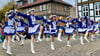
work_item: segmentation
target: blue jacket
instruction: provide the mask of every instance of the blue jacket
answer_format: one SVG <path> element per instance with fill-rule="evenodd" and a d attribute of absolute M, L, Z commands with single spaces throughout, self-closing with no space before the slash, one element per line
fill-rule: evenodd
<path fill-rule="evenodd" d="M 21 16 L 28 19 L 29 27 L 34 27 L 32 26 L 37 25 L 36 20 L 43 20 L 45 18 L 43 17 L 38 17 L 34 15 L 29 15 L 18 12 L 18 14 L 16 15 Z"/>

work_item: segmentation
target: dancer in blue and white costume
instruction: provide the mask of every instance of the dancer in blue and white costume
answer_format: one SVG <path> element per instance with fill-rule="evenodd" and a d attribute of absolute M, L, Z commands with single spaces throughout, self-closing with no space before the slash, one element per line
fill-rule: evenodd
<path fill-rule="evenodd" d="M 73 28 L 71 16 L 69 16 L 65 18 L 67 21 L 63 21 L 61 22 L 66 23 L 65 34 L 67 34 L 68 35 L 67 44 L 68 47 L 71 47 L 70 42 L 70 35 L 73 34 L 73 33 L 75 29 Z"/>
<path fill-rule="evenodd" d="M 87 31 L 86 28 L 86 18 L 85 20 L 83 16 L 82 18 L 81 16 L 80 21 L 78 21 L 78 32 L 80 35 L 80 40 L 82 45 L 84 45 L 83 38 L 84 33 Z"/>
<path fill-rule="evenodd" d="M 95 21 L 93 25 L 94 25 L 94 33 L 95 35 L 99 35 L 99 28 L 98 21 Z M 94 38 L 95 38 L 95 37 L 94 36 Z"/>
<path fill-rule="evenodd" d="M 11 55 L 12 54 L 11 49 L 11 38 L 16 32 L 14 28 L 14 24 L 15 20 L 14 21 L 15 12 L 14 14 L 13 10 L 9 10 L 6 14 L 5 19 L 5 23 L 4 34 L 6 37 L 6 39 L 5 39 L 2 47 L 5 49 L 8 49 L 7 50 L 6 53 Z M 6 42 L 7 44 L 7 48 L 6 47 Z M 7 41 L 8 38 L 8 43 Z"/>
<path fill-rule="evenodd" d="M 35 9 L 31 9 L 28 11 L 29 15 L 18 12 L 18 10 L 16 10 L 18 16 L 21 16 L 28 19 L 29 27 L 28 35 L 31 35 L 31 52 L 34 53 L 35 53 L 34 46 L 34 36 L 37 32 L 40 27 L 37 23 L 36 20 L 41 20 L 45 18 L 46 19 L 45 15 L 44 17 L 38 17 L 34 15 L 34 13 Z"/>
<path fill-rule="evenodd" d="M 85 34 L 84 39 L 88 41 L 86 42 L 90 42 L 89 39 L 89 34 L 92 33 L 91 36 L 91 41 L 95 41 L 92 39 L 94 38 L 93 29 L 94 31 L 93 20 L 90 20 L 90 17 L 89 19 L 86 15 L 85 17 L 87 21 L 87 30 Z"/>
<path fill-rule="evenodd" d="M 63 23 L 60 21 L 57 25 L 58 31 L 58 35 L 57 40 L 61 42 L 62 42 L 62 38 L 61 40 L 62 37 L 61 36 L 63 32 L 65 29 L 64 27 L 65 23 Z M 63 20 L 61 15 L 60 18 L 61 19 Z"/>
<path fill-rule="evenodd" d="M 49 25 L 47 24 L 45 24 L 44 29 L 44 34 L 46 38 L 46 41 L 49 41 L 49 36 L 48 38 L 49 30 Z"/>
<path fill-rule="evenodd" d="M 49 33 L 51 37 L 51 50 L 55 50 L 54 43 L 54 38 L 57 33 L 57 26 L 55 25 L 57 25 L 59 21 L 60 20 L 56 21 L 56 15 L 54 15 L 50 16 L 50 18 L 52 20 L 46 21 L 48 20 L 44 20 L 45 23 L 49 24 Z"/>
<path fill-rule="evenodd" d="M 18 23 L 16 30 L 17 33 L 16 33 L 20 38 L 21 36 L 21 44 L 23 47 L 24 43 L 24 38 L 27 36 L 23 34 L 27 31 L 25 31 L 25 26 L 28 26 L 28 24 L 26 24 L 23 20 L 24 18 L 23 17 L 19 17 L 19 20 L 15 19 L 16 23 L 17 21 Z"/>
<path fill-rule="evenodd" d="M 73 26 L 75 30 L 72 36 L 72 38 L 74 41 L 77 33 L 78 27 L 78 18 L 75 18 L 72 20 Z"/>

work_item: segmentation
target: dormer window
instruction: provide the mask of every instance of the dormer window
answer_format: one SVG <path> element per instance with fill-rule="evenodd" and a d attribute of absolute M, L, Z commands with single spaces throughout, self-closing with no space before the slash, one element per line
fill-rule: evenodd
<path fill-rule="evenodd" d="M 28 0 L 28 4 L 32 3 L 36 0 Z"/>
<path fill-rule="evenodd" d="M 19 2 L 18 5 L 18 6 L 22 6 L 23 4 L 23 2 Z"/>

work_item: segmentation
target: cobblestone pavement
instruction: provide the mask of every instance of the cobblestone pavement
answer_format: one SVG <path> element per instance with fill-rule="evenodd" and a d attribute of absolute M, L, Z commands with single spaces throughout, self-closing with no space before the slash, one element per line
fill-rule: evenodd
<path fill-rule="evenodd" d="M 56 37 L 55 40 L 55 46 L 56 50 L 52 51 L 50 48 L 50 41 L 46 42 L 48 41 L 44 40 L 42 42 L 38 43 L 35 42 L 35 46 L 36 54 L 32 54 L 30 50 L 30 40 L 25 40 L 25 45 L 24 46 L 20 46 L 20 42 L 16 42 L 14 45 L 12 42 L 12 49 L 13 55 L 10 56 L 100 56 L 100 41 L 99 37 L 96 38 L 94 42 L 86 43 L 88 42 L 84 41 L 85 43 L 85 45 L 80 45 L 80 41 L 78 37 L 77 38 L 76 40 L 72 40 L 71 38 L 71 43 L 72 47 L 68 47 L 66 46 L 67 42 L 66 44 L 66 39 L 67 38 L 63 37 L 63 42 L 60 42 L 56 40 Z M 9 56 L 11 55 L 7 55 L 6 52 L 5 54 L 6 50 L 3 50 L 1 46 L 2 44 L 1 42 L 0 47 L 0 56 Z"/>

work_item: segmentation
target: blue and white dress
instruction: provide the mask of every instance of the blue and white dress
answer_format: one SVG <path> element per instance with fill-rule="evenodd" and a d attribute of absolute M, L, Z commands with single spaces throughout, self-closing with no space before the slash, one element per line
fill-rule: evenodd
<path fill-rule="evenodd" d="M 92 32 L 94 30 L 93 21 L 91 20 L 87 22 L 87 30 L 88 32 Z"/>
<path fill-rule="evenodd" d="M 94 24 L 94 30 L 95 32 L 99 31 L 99 25 L 98 24 Z"/>
<path fill-rule="evenodd" d="M 44 34 L 49 34 L 49 27 L 47 28 L 45 24 L 44 30 Z"/>
<path fill-rule="evenodd" d="M 16 29 L 17 32 L 25 32 L 25 26 L 27 26 L 29 25 L 24 22 L 16 19 L 14 20 L 19 23 L 18 24 L 18 25 Z"/>
<path fill-rule="evenodd" d="M 43 17 L 38 17 L 34 15 L 29 15 L 18 12 L 18 14 L 16 15 L 21 16 L 25 18 L 28 18 L 29 27 L 28 34 L 30 35 L 37 34 L 39 33 L 37 33 L 40 26 L 41 25 L 37 24 L 36 20 L 41 20 L 45 18 Z"/>
<path fill-rule="evenodd" d="M 48 21 L 47 24 L 49 24 L 49 34 L 52 35 L 56 35 L 57 33 L 57 26 L 56 26 L 58 22 L 59 21 L 55 21 L 51 22 L 53 21 Z"/>
<path fill-rule="evenodd" d="M 61 20 L 62 23 L 66 23 L 65 32 L 65 34 L 73 34 L 74 30 L 75 30 L 73 26 L 72 25 L 72 21 L 63 21 Z"/>
<path fill-rule="evenodd" d="M 87 31 L 86 26 L 86 21 L 78 21 L 78 33 L 85 33 Z"/>
<path fill-rule="evenodd" d="M 9 17 L 7 22 L 5 22 L 4 33 L 4 35 L 12 35 L 16 34 L 16 32 L 14 28 L 14 20 L 15 22 L 14 18 L 15 14 L 14 12 L 13 14 L 8 16 Z"/>

